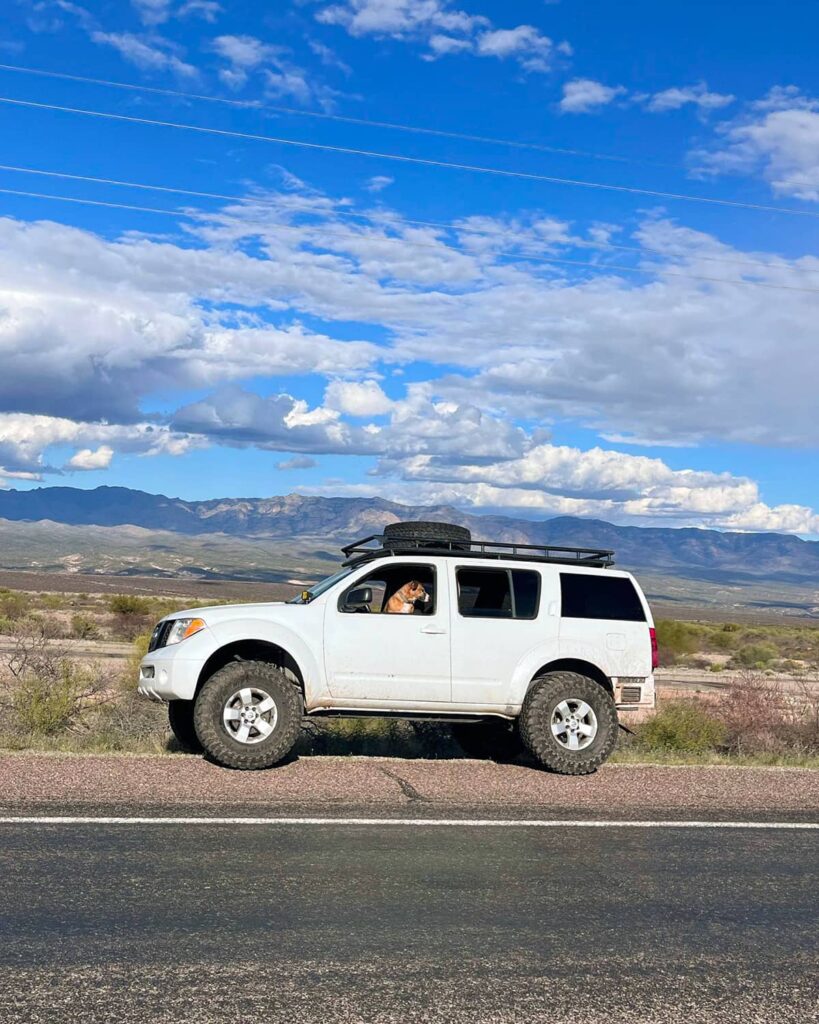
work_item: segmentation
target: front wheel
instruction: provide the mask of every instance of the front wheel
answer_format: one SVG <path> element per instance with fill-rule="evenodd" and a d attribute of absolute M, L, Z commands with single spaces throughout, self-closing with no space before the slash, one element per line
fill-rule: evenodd
<path fill-rule="evenodd" d="M 521 736 L 527 749 L 545 768 L 561 774 L 580 775 L 592 773 L 606 760 L 615 747 L 617 736 L 617 711 L 611 695 L 594 680 L 575 672 L 558 671 L 545 674 L 534 681 L 524 702 L 519 721 Z"/>
<path fill-rule="evenodd" d="M 220 765 L 237 769 L 260 769 L 270 767 L 286 758 L 295 744 L 301 729 L 303 706 L 300 690 L 276 666 L 262 662 L 232 662 L 214 674 L 203 686 L 195 702 L 194 721 L 196 733 L 205 751 Z"/>
<path fill-rule="evenodd" d="M 188 753 L 202 753 L 203 749 L 195 730 L 193 718 L 194 714 L 194 702 L 190 700 L 171 700 L 168 706 L 169 722 L 171 730 L 182 750 Z"/>

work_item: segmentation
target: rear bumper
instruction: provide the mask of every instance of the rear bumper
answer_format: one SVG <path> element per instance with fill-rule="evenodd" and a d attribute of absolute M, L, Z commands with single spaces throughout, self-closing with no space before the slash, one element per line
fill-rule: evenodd
<path fill-rule="evenodd" d="M 656 695 L 654 677 L 653 675 L 646 677 L 616 677 L 612 679 L 614 700 L 618 711 L 645 710 L 650 710 L 655 707 Z"/>

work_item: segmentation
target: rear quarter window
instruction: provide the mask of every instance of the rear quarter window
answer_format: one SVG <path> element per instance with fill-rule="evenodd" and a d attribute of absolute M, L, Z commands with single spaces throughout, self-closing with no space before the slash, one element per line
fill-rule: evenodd
<path fill-rule="evenodd" d="M 646 621 L 644 609 L 632 581 L 624 577 L 574 573 L 560 573 L 562 617 L 642 622 Z"/>

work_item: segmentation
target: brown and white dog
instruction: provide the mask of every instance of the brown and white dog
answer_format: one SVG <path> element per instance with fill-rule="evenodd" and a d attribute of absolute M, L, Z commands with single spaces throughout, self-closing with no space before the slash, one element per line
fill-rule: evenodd
<path fill-rule="evenodd" d="M 414 614 L 416 601 L 427 605 L 431 601 L 431 597 L 420 582 L 413 580 L 400 587 L 389 599 L 384 609 L 386 613 L 397 614 Z"/>

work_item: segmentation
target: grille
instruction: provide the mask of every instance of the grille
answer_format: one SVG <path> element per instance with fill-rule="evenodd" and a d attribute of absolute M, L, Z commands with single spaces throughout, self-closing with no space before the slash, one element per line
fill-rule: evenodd
<path fill-rule="evenodd" d="M 621 690 L 621 703 L 639 703 L 641 699 L 641 686 L 623 686 Z"/>
<path fill-rule="evenodd" d="M 167 620 L 159 623 L 153 631 L 149 644 L 148 651 L 151 652 L 165 646 L 173 624 L 173 620 Z"/>

